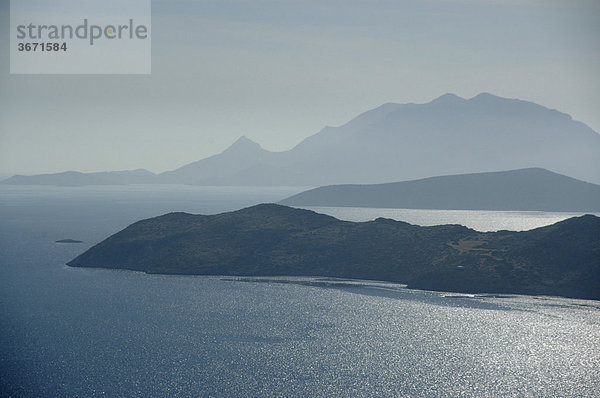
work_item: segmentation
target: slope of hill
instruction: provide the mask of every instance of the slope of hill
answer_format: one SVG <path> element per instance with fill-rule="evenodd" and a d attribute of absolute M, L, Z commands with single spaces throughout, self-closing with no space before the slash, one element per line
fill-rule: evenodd
<path fill-rule="evenodd" d="M 151 273 L 254 276 L 322 276 L 379 280 L 406 283 L 411 287 L 445 291 L 538 294 L 600 299 L 600 218 L 590 215 L 569 219 L 550 226 L 522 232 L 481 233 L 458 225 L 421 227 L 387 219 L 358 223 L 342 221 L 310 211 L 271 204 L 264 204 L 233 212 L 209 216 L 174 213 L 137 222 L 86 251 L 67 264 L 76 267 L 95 267 L 136 270 Z"/>
<path fill-rule="evenodd" d="M 600 212 L 600 186 L 584 182 L 539 168 L 530 168 L 510 171 L 443 176 L 403 182 L 368 185 L 336 185 L 321 187 L 303 192 L 281 201 L 280 204 L 292 206 L 325 206 L 391 208 L 474 210 L 567 211 L 572 212 Z"/>
<path fill-rule="evenodd" d="M 159 181 L 167 183 L 181 183 L 194 184 L 213 185 L 213 181 L 217 183 L 222 180 L 229 178 L 242 170 L 255 167 L 256 165 L 269 160 L 273 153 L 265 150 L 258 144 L 243 136 L 221 153 L 186 165 L 172 171 L 165 172 L 159 175 Z"/>

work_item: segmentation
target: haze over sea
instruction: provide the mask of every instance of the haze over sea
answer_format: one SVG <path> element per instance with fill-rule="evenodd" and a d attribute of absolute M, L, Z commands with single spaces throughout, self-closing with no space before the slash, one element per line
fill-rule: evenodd
<path fill-rule="evenodd" d="M 346 282 L 313 278 L 262 280 L 226 280 L 216 277 L 148 275 L 134 272 L 68 268 L 65 263 L 96 243 L 137 220 L 174 211 L 209 214 L 237 209 L 262 202 L 274 202 L 303 190 L 299 188 L 248 188 L 169 186 L 32 187 L 0 186 L 0 396 L 130 396 L 361 396 L 378 394 L 382 396 L 596 396 L 600 378 L 600 303 L 593 301 L 527 296 L 473 296 L 408 290 L 399 285 L 373 282 Z M 457 222 L 482 231 L 505 229 L 521 230 L 546 225 L 578 214 L 562 213 L 330 208 L 311 208 L 340 218 L 361 221 L 382 216 L 423 225 Z M 82 244 L 58 244 L 54 241 L 66 238 L 82 240 Z"/>

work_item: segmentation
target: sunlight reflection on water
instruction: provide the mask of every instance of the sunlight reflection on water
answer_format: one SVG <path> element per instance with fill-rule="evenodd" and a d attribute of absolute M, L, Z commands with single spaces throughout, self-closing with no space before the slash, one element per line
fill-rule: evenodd
<path fill-rule="evenodd" d="M 369 221 L 380 217 L 392 219 L 418 225 L 425 226 L 448 224 L 459 224 L 483 232 L 503 230 L 520 231 L 532 229 L 553 224 L 571 217 L 580 216 L 587 213 L 548 212 L 526 211 L 493 211 L 471 210 L 431 210 L 409 209 L 371 208 L 339 207 L 323 207 L 311 206 L 302 208 L 329 215 L 347 221 Z M 600 213 L 592 213 L 599 217 Z"/>

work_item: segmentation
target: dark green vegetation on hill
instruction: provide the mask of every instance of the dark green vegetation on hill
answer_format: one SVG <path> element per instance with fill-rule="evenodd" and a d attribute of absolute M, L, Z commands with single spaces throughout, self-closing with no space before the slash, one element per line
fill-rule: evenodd
<path fill-rule="evenodd" d="M 557 295 L 580 298 L 600 299 L 600 218 L 590 215 L 570 219 L 545 227 L 523 232 L 481 233 L 459 225 L 422 227 L 382 218 L 369 222 L 360 223 L 343 221 L 310 211 L 271 204 L 263 204 L 233 212 L 209 216 L 173 213 L 135 223 L 95 246 L 67 264 L 76 267 L 95 267 L 136 270 L 151 273 L 254 276 L 323 276 L 379 280 L 405 283 L 414 288 L 476 293 L 511 293 Z"/>

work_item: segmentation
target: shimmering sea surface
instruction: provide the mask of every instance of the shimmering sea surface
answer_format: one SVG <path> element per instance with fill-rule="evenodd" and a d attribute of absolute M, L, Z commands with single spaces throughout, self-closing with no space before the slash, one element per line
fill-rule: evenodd
<path fill-rule="evenodd" d="M 340 207 L 322 207 L 312 206 L 303 208 L 330 215 L 342 220 L 363 222 L 382 217 L 406 222 L 417 225 L 428 226 L 444 224 L 461 224 L 478 231 L 485 232 L 504 230 L 517 231 L 522 231 L 550 225 L 568 218 L 584 215 L 584 213 L 525 211 L 492 211 L 470 210 L 430 210 L 408 209 L 372 208 Z M 599 216 L 600 213 L 587 213 Z"/>
<path fill-rule="evenodd" d="M 65 263 L 89 247 L 136 220 L 176 210 L 207 214 L 241 208 L 255 203 L 278 200 L 302 190 L 298 188 L 257 189 L 235 188 L 137 186 L 72 188 L 0 187 L 0 397 L 96 397 L 204 396 L 227 397 L 280 396 L 411 396 L 468 396 L 597 397 L 600 383 L 600 302 L 549 297 L 470 295 L 410 290 L 395 284 L 315 278 L 234 278 L 148 275 L 134 272 L 66 268 Z M 82 244 L 58 244 L 54 241 L 65 238 L 84 240 Z M 480 216 L 465 211 L 466 219 L 448 222 L 465 223 Z M 478 229 L 504 229 L 506 223 Z M 379 216 L 394 218 L 384 211 Z"/>

